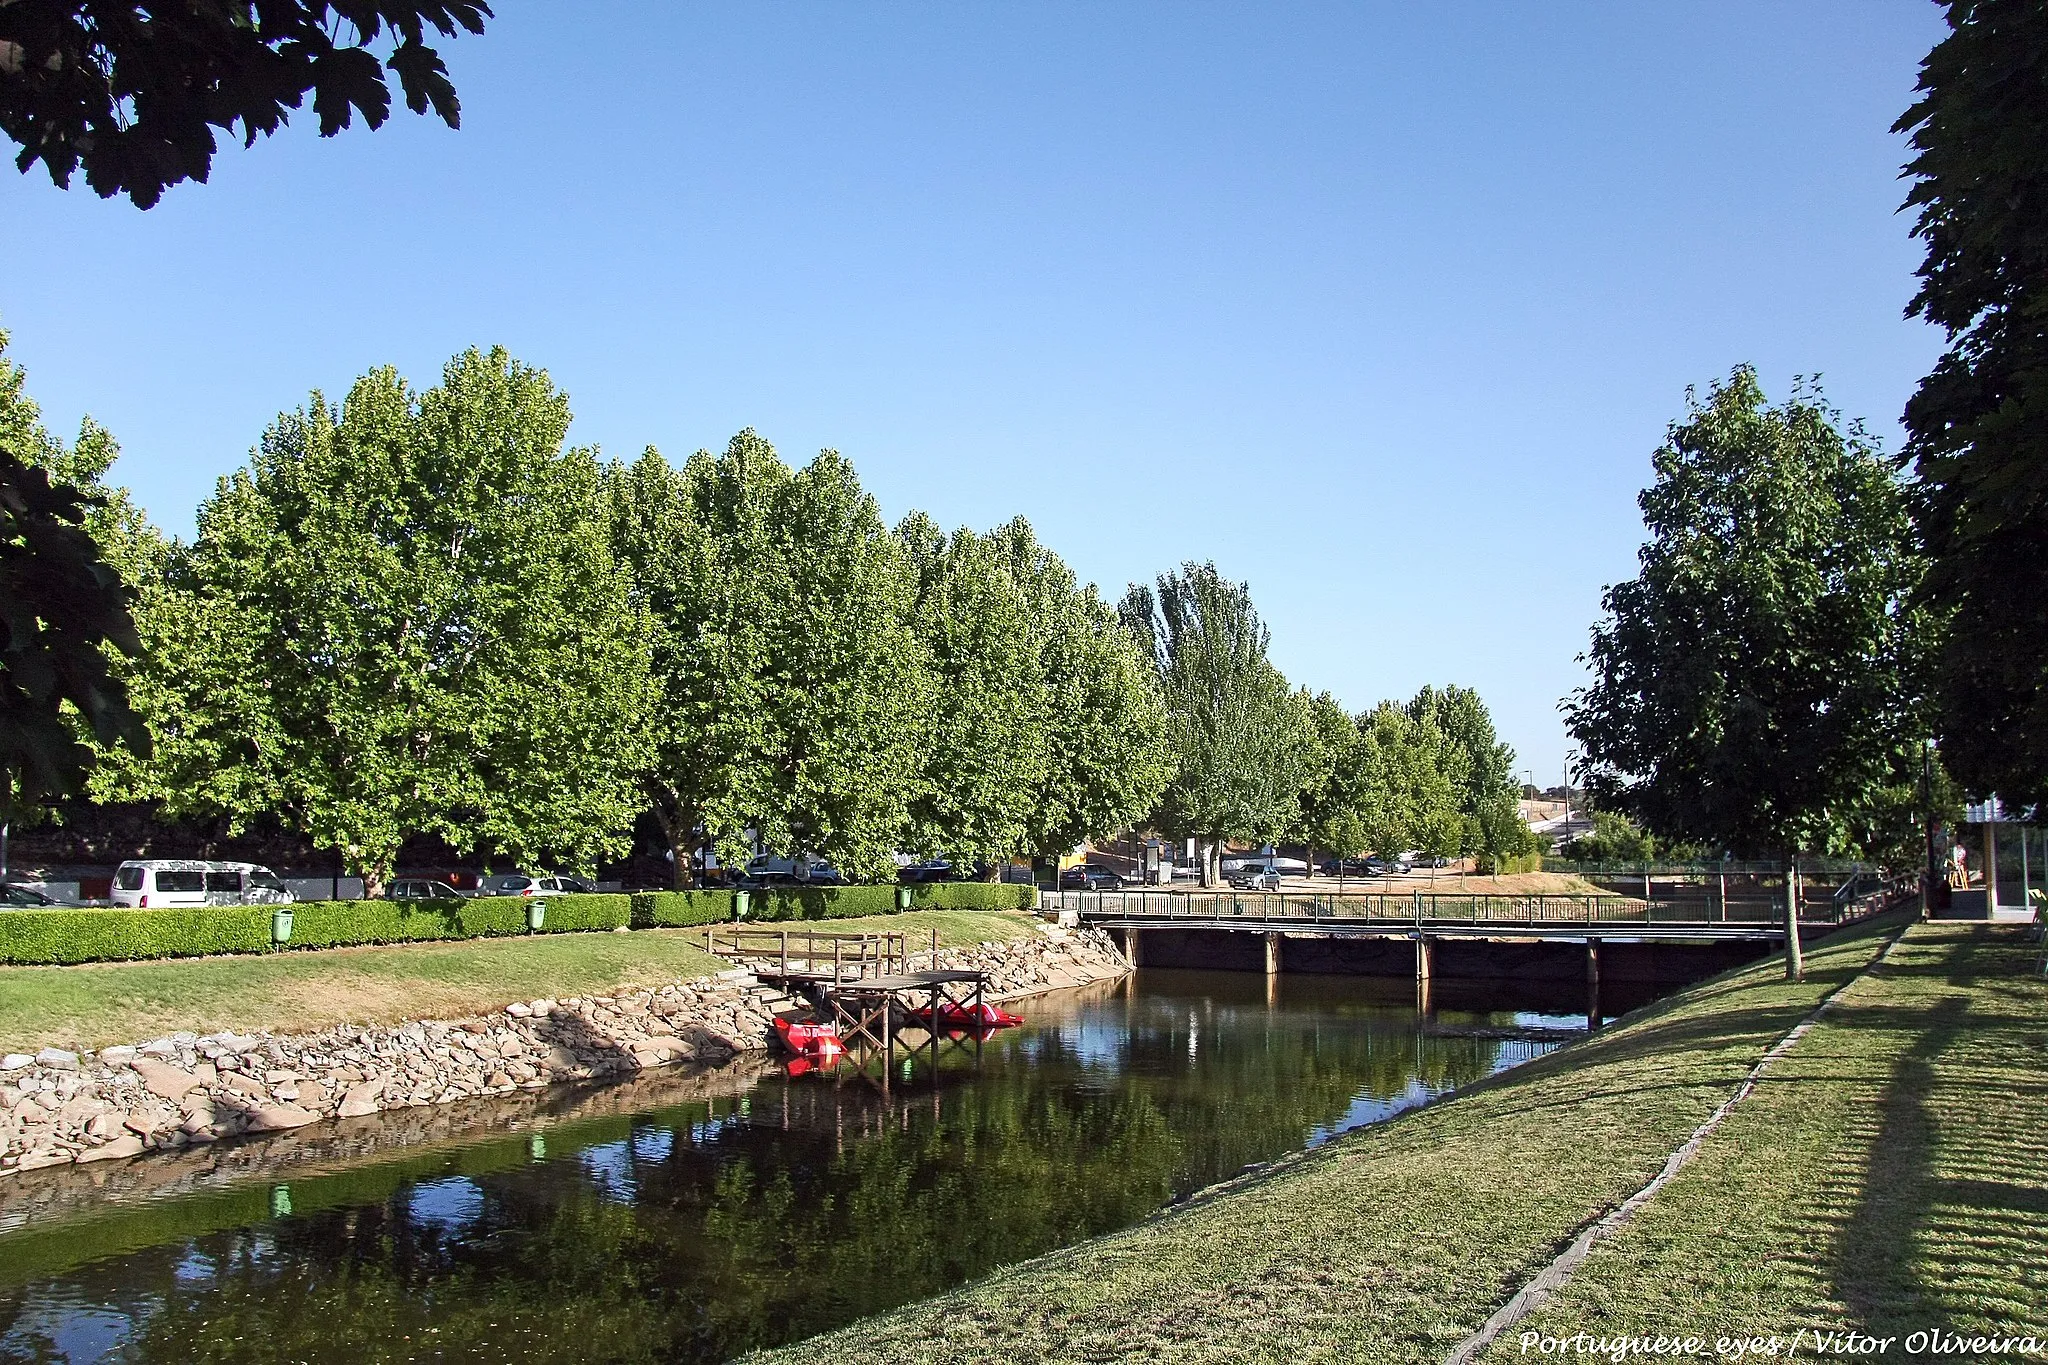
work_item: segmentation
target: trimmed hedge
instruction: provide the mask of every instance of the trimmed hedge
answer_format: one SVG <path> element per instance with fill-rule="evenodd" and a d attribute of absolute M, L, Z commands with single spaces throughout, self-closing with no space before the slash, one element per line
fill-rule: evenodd
<path fill-rule="evenodd" d="M 0 962 L 20 964 L 58 964 L 265 951 L 270 948 L 272 908 L 267 905 L 178 909 L 17 909 L 0 913 Z"/>
<path fill-rule="evenodd" d="M 733 917 L 733 893 L 729 891 L 699 890 L 638 893 L 631 897 L 631 923 L 634 928 L 670 927 L 686 927 L 729 922 Z"/>
<path fill-rule="evenodd" d="M 0 913 L 0 964 L 65 964 L 271 951 L 272 905 L 154 909 L 20 909 Z M 372 900 L 295 903 L 289 950 L 525 935 L 528 901 L 514 897 L 488 897 L 449 903 Z M 687 927 L 732 921 L 735 896 L 729 891 L 548 895 L 543 933 L 608 931 L 619 928 Z M 877 916 L 896 913 L 897 886 L 779 888 L 749 893 L 748 922 L 779 922 Z M 980 910 L 1028 909 L 1035 905 L 1036 888 L 1011 884 L 943 883 L 913 887 L 914 908 Z"/>
<path fill-rule="evenodd" d="M 914 907 L 922 909 L 995 910 L 1029 910 L 1037 907 L 1037 889 L 1033 884 L 953 882 L 921 885 L 915 888 Z"/>

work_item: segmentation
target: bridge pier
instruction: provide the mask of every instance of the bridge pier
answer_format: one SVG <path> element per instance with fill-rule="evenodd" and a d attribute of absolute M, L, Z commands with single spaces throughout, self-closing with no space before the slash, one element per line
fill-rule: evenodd
<path fill-rule="evenodd" d="M 1264 954 L 1265 972 L 1270 977 L 1276 976 L 1283 970 L 1283 934 L 1276 932 L 1266 932 L 1264 936 Z"/>
<path fill-rule="evenodd" d="M 1135 969 L 1143 965 L 1143 930 L 1134 926 L 1123 930 L 1123 942 L 1124 955 L 1130 966 Z"/>
<path fill-rule="evenodd" d="M 1597 938 L 1589 938 L 1586 943 L 1587 1009 L 1588 1029 L 1598 1029 L 1602 1023 L 1600 964 L 1601 941 Z"/>
<path fill-rule="evenodd" d="M 1432 988 L 1434 947 L 1433 941 L 1426 936 L 1418 935 L 1415 940 L 1415 966 L 1417 1009 L 1419 1015 L 1426 1016 L 1433 1012 L 1433 992 Z"/>

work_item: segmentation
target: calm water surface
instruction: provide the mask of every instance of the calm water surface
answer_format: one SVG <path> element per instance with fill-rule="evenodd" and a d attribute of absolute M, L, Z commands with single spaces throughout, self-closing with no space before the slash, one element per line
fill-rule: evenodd
<path fill-rule="evenodd" d="M 1401 984 L 1343 977 L 1281 977 L 1272 996 L 1257 974 L 1146 971 L 1132 984 L 1030 1000 L 1028 1025 L 943 1057 L 831 1076 L 732 1078 L 723 1093 L 614 1112 L 538 1114 L 530 1108 L 469 1137 L 297 1166 L 240 1148 L 245 1175 L 168 1195 L 84 1193 L 0 1222 L 0 1356 L 24 1361 L 370 1361 L 395 1360 L 720 1361 L 933 1294 L 1006 1263 L 1126 1225 L 1201 1187 L 1544 1052 L 1585 1019 L 1557 1009 L 1440 1009 L 1423 1024 Z"/>

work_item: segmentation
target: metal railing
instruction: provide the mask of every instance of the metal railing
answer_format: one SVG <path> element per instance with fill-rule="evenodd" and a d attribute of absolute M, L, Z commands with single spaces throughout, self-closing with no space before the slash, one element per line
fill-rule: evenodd
<path fill-rule="evenodd" d="M 1129 891 L 1123 892 L 1041 892 L 1041 909 L 1098 916 L 1297 924 L 1305 928 L 1320 922 L 1410 924 L 1517 925 L 1773 924 L 1783 921 L 1782 899 L 1733 901 L 1710 896 L 1658 901 L 1614 895 L 1492 895 L 1416 892 L 1359 894 Z M 1859 895 L 1802 898 L 1801 924 L 1834 926 L 1870 914 L 1888 893 L 1888 881 Z"/>

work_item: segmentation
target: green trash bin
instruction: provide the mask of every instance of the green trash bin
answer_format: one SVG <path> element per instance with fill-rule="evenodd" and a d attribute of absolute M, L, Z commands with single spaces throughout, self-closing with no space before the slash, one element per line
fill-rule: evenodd
<path fill-rule="evenodd" d="M 272 937 L 274 945 L 282 945 L 289 942 L 293 926 L 293 911 L 289 905 L 281 905 L 274 910 L 272 924 Z"/>
<path fill-rule="evenodd" d="M 750 894 L 746 889 L 739 889 L 734 892 L 733 909 L 733 917 L 735 921 L 745 919 L 749 910 Z"/>
<path fill-rule="evenodd" d="M 914 897 L 913 888 L 907 885 L 900 885 L 896 888 L 895 899 L 897 911 L 908 911 L 912 906 Z"/>
<path fill-rule="evenodd" d="M 534 899 L 527 902 L 527 926 L 530 932 L 538 932 L 542 930 L 545 922 L 546 904 L 544 900 Z"/>

